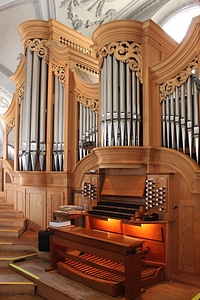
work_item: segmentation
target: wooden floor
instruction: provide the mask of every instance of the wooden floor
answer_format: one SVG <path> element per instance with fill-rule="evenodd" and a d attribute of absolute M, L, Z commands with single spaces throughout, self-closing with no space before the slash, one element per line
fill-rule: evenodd
<path fill-rule="evenodd" d="M 123 300 L 123 297 L 121 296 L 114 298 L 101 293 L 71 280 L 56 273 L 56 271 L 48 273 L 49 272 L 45 272 L 45 268 L 49 266 L 49 261 L 44 258 L 36 257 L 30 259 L 17 262 L 17 266 L 24 268 L 28 271 L 40 277 L 42 282 L 46 284 L 46 288 L 48 291 L 48 287 L 54 287 L 60 290 L 67 296 L 62 299 L 87 300 Z M 147 288 L 141 295 L 135 298 L 135 300 L 192 300 L 196 295 L 200 293 L 200 288 L 194 287 L 183 283 L 177 282 L 173 282 L 167 283 L 161 282 L 159 283 Z M 37 295 L 2 295 L 0 292 L 0 300 L 42 300 L 43 298 Z M 30 234 L 24 236 L 14 243 L 20 244 L 24 250 L 25 244 L 31 245 L 35 245 L 37 249 L 37 235 L 28 233 Z M 199 300 L 200 296 L 193 299 L 195 300 Z M 46 299 L 48 300 L 53 298 L 47 298 Z"/>
<path fill-rule="evenodd" d="M 135 298 L 135 300 L 192 300 L 192 298 L 200 292 L 199 288 L 192 287 L 185 284 L 179 283 L 174 283 L 176 282 L 172 283 L 163 283 L 157 284 L 151 287 L 147 288 L 145 292 L 138 297 Z M 1 295 L 0 298 L 2 300 L 41 300 L 45 299 L 37 295 L 13 295 L 11 296 L 7 295 L 5 296 Z M 96 298 L 95 300 L 103 300 L 105 299 L 101 297 L 102 298 Z M 78 300 L 84 300 L 84 298 L 75 298 Z M 121 299 L 118 296 L 117 298 L 113 298 L 113 300 Z M 197 299 L 194 300 L 196 300 L 200 299 L 200 295 Z M 106 297 L 105 297 L 106 300 L 108 298 Z M 92 297 L 91 300 L 94 300 Z"/>

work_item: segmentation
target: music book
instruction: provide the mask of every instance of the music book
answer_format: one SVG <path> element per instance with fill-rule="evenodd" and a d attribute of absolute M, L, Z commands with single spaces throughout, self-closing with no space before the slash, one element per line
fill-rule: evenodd
<path fill-rule="evenodd" d="M 62 227 L 71 225 L 71 220 L 63 221 L 58 221 L 54 220 L 56 221 L 51 221 L 49 222 L 49 226 L 56 227 Z"/>

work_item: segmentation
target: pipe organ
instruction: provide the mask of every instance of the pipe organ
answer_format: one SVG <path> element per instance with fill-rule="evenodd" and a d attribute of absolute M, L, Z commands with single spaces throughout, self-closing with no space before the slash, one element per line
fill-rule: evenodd
<path fill-rule="evenodd" d="M 199 244 L 200 239 L 199 198 L 200 194 L 199 143 L 200 98 L 197 86 L 198 72 L 200 64 L 199 34 L 200 30 L 200 18 L 196 17 L 193 21 L 186 37 L 179 45 L 151 20 L 141 22 L 130 20 L 119 20 L 103 24 L 96 29 L 90 39 L 53 20 L 24 22 L 19 29 L 25 48 L 25 53 L 16 72 L 12 77 L 16 85 L 16 92 L 11 106 L 4 117 L 6 126 L 5 143 L 5 157 L 1 162 L 5 180 L 4 184 L 6 201 L 14 203 L 16 209 L 22 211 L 28 219 L 28 230 L 35 230 L 47 228 L 53 212 L 60 206 L 71 204 L 83 204 L 82 194 L 90 209 L 85 213 L 86 229 L 115 233 L 143 240 L 142 257 L 138 260 L 143 270 L 137 269 L 137 275 L 142 286 L 153 283 L 146 274 L 153 274 L 146 267 L 153 264 L 155 282 L 164 279 L 169 280 L 173 279 L 182 280 L 199 286 L 200 279 Z M 63 255 L 59 248 L 56 255 L 62 256 L 62 262 L 59 266 L 63 273 L 68 274 L 71 267 L 65 259 L 71 258 L 85 264 L 82 254 L 75 257 L 68 253 Z M 8 134 L 12 129 L 14 133 L 14 162 L 8 162 Z M 141 219 L 144 214 L 148 216 L 157 215 L 158 219 Z M 78 274 L 75 278 L 79 278 L 83 275 Z"/>

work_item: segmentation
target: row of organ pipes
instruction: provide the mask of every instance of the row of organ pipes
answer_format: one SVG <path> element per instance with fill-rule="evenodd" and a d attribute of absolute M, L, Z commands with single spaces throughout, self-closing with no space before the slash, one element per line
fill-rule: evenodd
<path fill-rule="evenodd" d="M 27 49 L 26 53 L 25 82 L 25 87 L 24 98 L 20 104 L 20 119 L 19 142 L 19 149 L 18 153 L 19 159 L 19 171 L 33 171 L 37 170 L 44 171 L 46 167 L 46 157 L 47 109 L 47 98 L 48 76 L 48 65 L 45 60 L 39 57 L 36 51 L 32 51 Z M 65 109 L 64 105 L 65 101 L 65 89 L 58 77 L 54 73 L 54 94 L 53 117 L 53 145 L 52 147 L 53 171 L 63 171 L 64 167 L 64 125 L 65 117 L 64 113 Z M 98 114 L 89 107 L 82 105 L 82 103 L 77 102 L 79 109 L 79 133 L 78 160 L 90 153 L 91 149 L 85 149 L 84 145 L 88 142 L 92 142 L 96 145 L 98 145 Z"/>
<path fill-rule="evenodd" d="M 142 146 L 142 84 L 135 71 L 131 70 L 128 63 L 116 59 L 114 54 L 104 56 L 100 76 L 100 110 L 99 114 L 88 105 L 77 101 L 78 109 L 78 135 L 77 160 L 80 160 L 89 153 L 93 147 L 118 146 Z M 19 171 L 33 171 L 37 170 L 44 171 L 46 168 L 46 145 L 47 123 L 47 101 L 48 79 L 48 63 L 38 55 L 37 51 L 32 51 L 27 47 L 26 52 L 25 77 L 25 84 L 24 99 L 20 102 L 19 147 L 18 153 L 19 159 Z M 174 91 L 163 99 L 161 103 L 162 141 L 162 147 L 171 148 L 189 155 L 199 164 L 199 137 L 200 110 L 199 99 L 199 95 L 197 90 L 195 81 L 196 77 L 191 74 L 186 81 L 179 86 L 175 87 Z M 63 171 L 64 167 L 64 127 L 65 117 L 64 113 L 65 109 L 64 105 L 66 89 L 54 73 L 54 95 L 52 145 L 52 171 Z M 101 143 L 98 139 L 98 130 L 99 120 L 101 129 Z"/>
<path fill-rule="evenodd" d="M 46 120 L 47 98 L 47 93 L 48 67 L 45 61 L 38 56 L 36 52 L 27 49 L 26 55 L 25 78 L 25 85 L 24 98 L 21 102 L 20 107 L 20 119 L 19 142 L 19 170 L 38 170 L 36 169 L 44 170 L 46 145 Z"/>
<path fill-rule="evenodd" d="M 98 145 L 98 114 L 89 107 L 84 106 L 83 104 L 79 102 L 79 153 L 79 160 L 81 159 L 88 154 L 89 154 L 91 149 Z"/>
<path fill-rule="evenodd" d="M 102 146 L 139 146 L 142 144 L 141 123 L 142 119 L 141 114 L 142 110 L 141 103 L 141 84 L 139 79 L 136 75 L 136 72 L 131 70 L 128 64 L 116 59 L 114 55 L 107 55 L 104 59 L 101 71 L 101 139 Z"/>
<path fill-rule="evenodd" d="M 197 164 L 199 164 L 199 138 L 200 112 L 199 97 L 195 81 L 195 77 L 191 74 L 186 81 L 180 87 L 176 87 L 174 91 L 165 98 L 161 103 L 162 109 L 162 146 L 180 151 L 190 156 L 191 158 L 196 159 Z"/>

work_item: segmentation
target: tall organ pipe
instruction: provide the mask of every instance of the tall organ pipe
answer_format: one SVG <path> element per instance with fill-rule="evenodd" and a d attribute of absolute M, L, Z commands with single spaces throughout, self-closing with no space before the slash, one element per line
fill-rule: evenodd
<path fill-rule="evenodd" d="M 171 145 L 172 149 L 175 149 L 175 134 L 174 136 L 175 132 L 175 119 L 174 104 L 174 96 L 172 93 L 170 96 L 170 125 L 171 129 L 170 127 L 171 133 Z"/>
<path fill-rule="evenodd" d="M 181 131 L 182 143 L 183 153 L 187 152 L 186 151 L 186 119 L 185 102 L 185 84 L 182 84 L 181 87 Z"/>
<path fill-rule="evenodd" d="M 108 146 L 111 146 L 112 140 L 112 110 L 113 94 L 112 92 L 113 88 L 112 67 L 112 56 L 108 55 L 107 58 L 107 82 L 106 80 L 107 85 L 106 92 L 107 90 L 106 99 L 106 114 L 107 132 L 107 142 Z M 105 99 L 104 100 L 105 102 Z"/>
<path fill-rule="evenodd" d="M 126 66 L 126 117 L 127 121 L 126 125 L 127 129 L 127 145 L 130 146 L 131 132 L 131 72 L 129 67 L 127 63 Z"/>
<path fill-rule="evenodd" d="M 192 89 L 191 76 L 190 76 L 187 81 L 187 127 L 189 150 L 190 157 L 192 157 L 192 132 L 193 124 L 192 107 Z"/>
<path fill-rule="evenodd" d="M 114 139 L 113 143 L 114 145 L 118 145 L 118 126 L 119 121 L 118 123 L 119 117 L 118 119 L 119 107 L 119 90 L 118 92 L 119 86 L 119 73 L 118 62 L 113 56 L 113 112 L 112 116 L 113 122 L 113 139 Z"/>
<path fill-rule="evenodd" d="M 197 164 L 199 164 L 199 153 L 200 149 L 199 148 L 200 144 L 199 127 L 199 116 L 200 110 L 197 91 L 195 84 L 193 82 L 194 98 L 194 142 L 196 157 Z"/>
<path fill-rule="evenodd" d="M 121 142 L 121 146 L 124 146 L 125 138 L 125 65 L 124 63 L 120 61 L 120 106 L 119 104 L 120 110 L 120 126 L 121 132 L 120 138 Z"/>
<path fill-rule="evenodd" d="M 23 112 L 23 116 L 24 120 L 22 127 L 23 148 L 23 154 L 24 152 L 23 159 L 23 169 L 27 171 L 30 167 L 30 131 L 31 125 L 30 127 L 31 111 L 31 103 L 32 83 L 32 68 L 33 68 L 32 64 L 33 62 L 31 50 L 27 49 L 26 62 L 25 77 L 25 81 L 24 102 L 23 108 L 24 108 Z"/>
<path fill-rule="evenodd" d="M 47 83 L 47 65 L 44 59 L 42 59 L 41 64 L 41 77 L 40 100 L 40 110 L 39 117 L 40 115 L 39 130 L 39 158 L 40 170 L 43 171 L 45 170 L 46 147 L 46 107 Z"/>
<path fill-rule="evenodd" d="M 138 77 L 136 78 L 137 82 L 137 133 L 136 137 L 137 141 L 137 146 L 141 145 L 140 144 L 140 127 L 141 117 L 140 98 L 141 98 L 140 91 L 140 82 Z"/>
<path fill-rule="evenodd" d="M 32 87 L 31 107 L 31 130 L 30 145 L 30 149 L 32 168 L 33 172 L 36 168 L 36 167 L 38 159 L 38 152 L 37 154 L 38 146 L 38 132 L 39 112 L 39 89 L 40 69 L 40 60 L 36 52 L 33 52 L 33 76 L 32 81 L 33 89 Z"/>
<path fill-rule="evenodd" d="M 180 112 L 179 95 L 179 89 L 180 88 L 176 87 L 175 92 L 175 125 L 176 131 L 175 129 L 176 135 L 176 149 L 179 150 L 180 146 Z"/>

